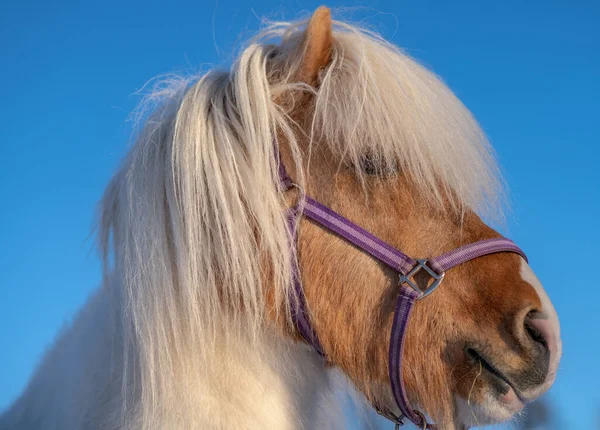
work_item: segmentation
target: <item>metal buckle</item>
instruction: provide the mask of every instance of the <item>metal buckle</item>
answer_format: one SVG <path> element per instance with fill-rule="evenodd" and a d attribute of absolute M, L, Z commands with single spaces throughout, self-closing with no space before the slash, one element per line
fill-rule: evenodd
<path fill-rule="evenodd" d="M 373 407 L 379 415 L 387 419 L 392 422 L 395 426 L 395 430 L 399 430 L 400 427 L 404 425 L 404 421 L 403 421 L 405 417 L 402 413 L 400 416 L 397 416 L 390 411 L 386 409 L 382 409 L 377 406 Z"/>
<path fill-rule="evenodd" d="M 400 273 L 399 276 L 399 286 L 405 283 L 420 295 L 417 299 L 421 299 L 432 293 L 441 283 L 445 275 L 445 271 L 440 274 L 437 273 L 427 265 L 428 259 L 416 259 L 417 263 L 406 276 Z M 421 269 L 424 269 L 434 280 L 432 284 L 422 291 L 412 279 Z"/>

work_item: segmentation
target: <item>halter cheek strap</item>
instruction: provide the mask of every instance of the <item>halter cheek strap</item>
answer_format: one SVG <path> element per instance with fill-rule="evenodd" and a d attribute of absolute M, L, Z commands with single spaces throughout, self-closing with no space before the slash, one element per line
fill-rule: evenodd
<path fill-rule="evenodd" d="M 376 408 L 378 413 L 394 422 L 397 428 L 402 425 L 404 416 L 421 429 L 436 429 L 436 425 L 427 423 L 425 415 L 411 407 L 405 389 L 401 363 L 409 318 L 416 300 L 421 299 L 432 293 L 441 284 L 446 271 L 458 265 L 485 255 L 503 252 L 515 253 L 527 260 L 523 251 L 507 238 L 498 238 L 483 240 L 463 246 L 431 259 L 413 259 L 405 254 L 321 203 L 303 194 L 300 199 L 298 205 L 288 210 L 287 215 L 290 229 L 295 242 L 296 238 L 295 229 L 297 218 L 303 215 L 345 239 L 397 272 L 399 276 L 399 289 L 393 319 L 389 351 L 389 375 L 393 396 L 402 415 L 397 416 L 387 409 Z M 322 357 L 326 356 L 314 330 L 311 325 L 296 259 L 293 261 L 293 280 L 297 303 L 291 315 L 299 333 Z M 414 275 L 423 269 L 434 280 L 427 288 L 421 289 L 413 280 Z M 284 191 L 296 186 L 289 178 L 281 161 L 279 167 L 280 180 Z"/>

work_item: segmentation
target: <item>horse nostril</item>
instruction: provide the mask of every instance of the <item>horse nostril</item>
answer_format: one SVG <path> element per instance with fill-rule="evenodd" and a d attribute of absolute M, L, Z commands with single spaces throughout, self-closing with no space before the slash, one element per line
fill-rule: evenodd
<path fill-rule="evenodd" d="M 544 350 L 551 352 L 553 346 L 549 344 L 549 340 L 552 344 L 552 332 L 548 321 L 540 317 L 539 313 L 535 311 L 531 311 L 526 316 L 524 324 L 525 331 L 528 337 L 536 344 L 543 346 Z"/>
<path fill-rule="evenodd" d="M 547 349 L 547 343 L 544 337 L 540 332 L 540 331 L 533 326 L 530 322 L 526 321 L 525 324 L 525 329 L 530 338 L 535 342 L 545 346 L 543 347 Z"/>

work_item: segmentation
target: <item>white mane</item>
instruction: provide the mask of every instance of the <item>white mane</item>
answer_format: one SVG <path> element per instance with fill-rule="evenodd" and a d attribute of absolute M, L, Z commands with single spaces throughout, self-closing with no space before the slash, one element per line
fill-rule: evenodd
<path fill-rule="evenodd" d="M 268 343 L 269 332 L 266 313 L 274 311 L 286 318 L 291 271 L 289 237 L 282 211 L 284 204 L 279 188 L 274 146 L 278 136 L 284 136 L 299 169 L 302 155 L 289 116 L 273 100 L 290 90 L 313 91 L 292 79 L 300 63 L 298 47 L 304 23 L 272 25 L 244 50 L 229 72 L 210 72 L 202 77 L 170 78 L 156 87 L 143 104 L 156 106 L 124 163 L 108 187 L 101 204 L 100 242 L 105 258 L 104 290 L 116 306 L 124 349 L 113 365 L 122 367 L 122 413 L 133 407 L 137 418 L 123 418 L 130 427 L 154 428 L 159 417 L 187 402 L 199 414 L 222 405 L 211 404 L 203 397 L 175 395 L 203 384 L 235 378 L 234 355 L 241 361 L 248 350 L 240 350 L 239 345 Z M 440 204 L 444 186 L 453 192 L 455 207 L 479 209 L 494 202 L 500 188 L 490 148 L 471 114 L 437 77 L 378 36 L 344 23 L 335 23 L 332 64 L 323 71 L 316 96 L 312 134 L 328 144 L 341 162 L 359 166 L 361 157 L 368 153 L 387 166 L 398 166 L 413 177 L 423 195 Z M 280 359 L 276 361 L 263 346 L 253 351 L 251 367 L 276 368 L 290 351 L 274 347 Z M 286 58 L 283 71 L 268 73 L 268 59 Z M 273 292 L 274 309 L 267 309 L 266 290 Z M 178 416 L 178 427 L 185 428 L 186 417 Z M 289 379 L 299 378 L 292 370 L 286 370 Z M 276 38 L 280 46 L 265 43 Z M 223 402 L 235 402 L 222 393 Z"/>

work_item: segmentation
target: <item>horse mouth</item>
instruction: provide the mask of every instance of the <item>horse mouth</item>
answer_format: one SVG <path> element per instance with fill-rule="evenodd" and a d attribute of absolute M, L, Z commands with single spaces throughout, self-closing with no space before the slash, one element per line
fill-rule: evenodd
<path fill-rule="evenodd" d="M 508 377 L 495 366 L 491 363 L 492 362 L 476 350 L 472 348 L 467 348 L 466 351 L 467 356 L 476 364 L 480 365 L 482 369 L 486 371 L 491 378 L 492 386 L 498 393 L 501 401 L 507 401 L 511 399 L 511 403 L 518 402 L 521 407 L 525 405 L 526 400 L 520 391 L 511 380 L 509 377 Z"/>

